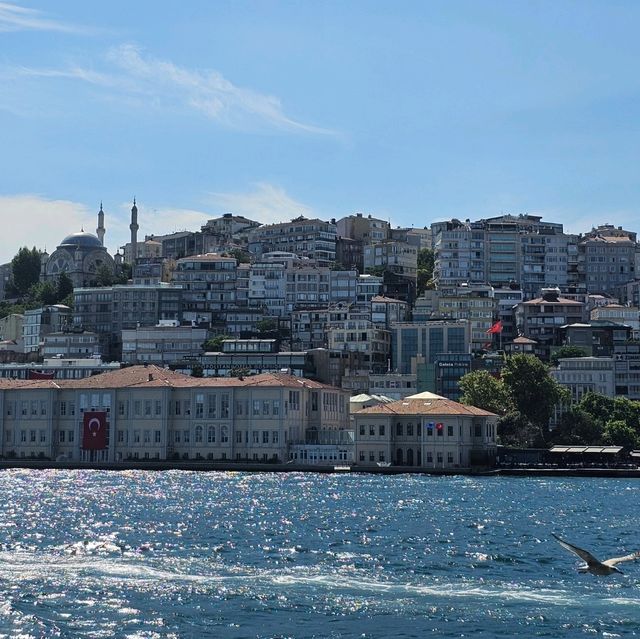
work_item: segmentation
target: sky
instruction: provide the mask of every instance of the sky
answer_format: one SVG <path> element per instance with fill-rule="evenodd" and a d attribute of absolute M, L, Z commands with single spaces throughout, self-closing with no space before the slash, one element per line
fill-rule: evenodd
<path fill-rule="evenodd" d="M 451 217 L 476 219 L 508 213 L 530 213 L 564 223 L 567 232 L 583 232 L 603 222 L 638 231 L 640 206 L 640 37 L 640 2 L 632 1 L 385 0 L 251 1 L 67 0 L 0 2 L 0 263 L 8 262 L 22 245 L 53 251 L 65 235 L 82 230 L 95 232 L 98 208 L 104 204 L 107 248 L 113 253 L 129 239 L 130 207 L 135 196 L 139 211 L 139 238 L 199 227 L 208 220 L 229 212 L 263 222 L 285 221 L 301 214 L 329 220 L 360 212 L 391 221 L 392 226 L 422 226 Z"/>

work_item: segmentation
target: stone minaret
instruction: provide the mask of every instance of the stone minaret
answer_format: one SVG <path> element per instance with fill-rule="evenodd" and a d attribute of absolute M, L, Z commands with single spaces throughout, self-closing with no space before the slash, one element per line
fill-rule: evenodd
<path fill-rule="evenodd" d="M 96 231 L 97 236 L 100 242 L 104 247 L 104 237 L 105 233 L 104 220 L 104 214 L 102 202 L 100 204 L 100 209 L 98 213 L 98 225 Z"/>
<path fill-rule="evenodd" d="M 135 264 L 137 256 L 137 233 L 139 226 L 137 221 L 137 217 L 138 209 L 137 209 L 135 197 L 134 196 L 133 205 L 131 211 L 131 222 L 130 226 L 131 234 L 131 264 Z"/>

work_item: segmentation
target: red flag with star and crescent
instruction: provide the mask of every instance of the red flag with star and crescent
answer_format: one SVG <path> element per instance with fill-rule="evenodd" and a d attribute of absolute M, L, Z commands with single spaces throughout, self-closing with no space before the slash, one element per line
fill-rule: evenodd
<path fill-rule="evenodd" d="M 96 411 L 89 411 L 84 413 L 83 422 L 83 428 L 82 449 L 87 450 L 102 450 L 107 448 L 107 429 L 106 412 Z"/>
<path fill-rule="evenodd" d="M 492 334 L 501 333 L 503 329 L 503 325 L 501 320 L 500 320 L 496 322 L 485 332 L 488 334 Z"/>

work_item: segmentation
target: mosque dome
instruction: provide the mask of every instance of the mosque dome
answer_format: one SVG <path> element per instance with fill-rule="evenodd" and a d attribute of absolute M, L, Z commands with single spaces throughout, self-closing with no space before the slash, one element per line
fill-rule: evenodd
<path fill-rule="evenodd" d="M 82 231 L 82 232 L 73 233 L 64 238 L 58 248 L 64 247 L 69 248 L 77 247 L 82 248 L 100 248 L 103 246 L 97 236 L 90 233 Z"/>

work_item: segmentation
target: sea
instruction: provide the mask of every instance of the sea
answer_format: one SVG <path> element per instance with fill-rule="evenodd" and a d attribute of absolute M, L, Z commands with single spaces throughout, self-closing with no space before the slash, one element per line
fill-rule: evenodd
<path fill-rule="evenodd" d="M 640 635 L 640 561 L 620 565 L 625 574 L 602 577 L 578 573 L 579 559 L 562 548 L 552 537 L 553 532 L 604 559 L 640 549 L 640 483 L 629 479 L 400 475 L 152 471 L 0 470 L 0 638 L 234 638 L 241 639 L 484 637 L 631 637 Z"/>

